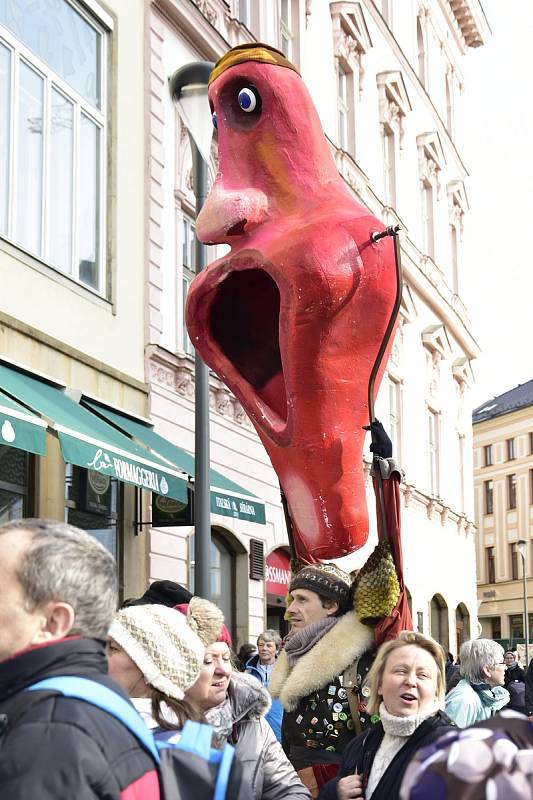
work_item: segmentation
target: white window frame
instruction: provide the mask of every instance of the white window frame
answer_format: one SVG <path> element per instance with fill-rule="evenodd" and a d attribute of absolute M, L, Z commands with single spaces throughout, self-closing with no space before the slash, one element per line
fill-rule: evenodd
<path fill-rule="evenodd" d="M 434 226 L 435 206 L 435 190 L 433 184 L 423 179 L 421 187 L 422 221 L 423 247 L 424 253 L 434 260 L 435 256 L 435 230 Z"/>
<path fill-rule="evenodd" d="M 349 116 L 350 112 L 349 95 L 349 75 L 345 67 L 339 60 L 337 66 L 337 96 L 338 118 L 338 143 L 340 148 L 345 151 L 348 151 L 349 145 Z"/>
<path fill-rule="evenodd" d="M 7 232 L 0 236 L 13 244 L 16 248 L 28 253 L 90 291 L 105 295 L 107 283 L 106 255 L 107 191 L 107 97 L 108 89 L 107 63 L 108 35 L 112 27 L 106 13 L 97 13 L 94 2 L 89 3 L 96 16 L 86 12 L 82 6 L 71 0 L 65 0 L 101 37 L 101 108 L 97 109 L 76 91 L 47 64 L 35 54 L 8 29 L 0 24 L 0 42 L 11 51 L 10 120 L 9 175 Z M 43 175 L 41 211 L 41 240 L 39 254 L 28 250 L 17 241 L 15 226 L 15 212 L 17 193 L 17 168 L 18 144 L 16 137 L 19 110 L 18 105 L 18 93 L 20 64 L 21 60 L 44 79 L 43 109 L 46 121 L 43 132 Z M 49 221 L 53 206 L 49 184 L 51 149 L 51 100 L 53 87 L 74 105 L 73 141 L 72 226 L 71 260 L 72 272 L 65 272 L 50 261 Z M 79 192 L 80 134 L 82 113 L 95 124 L 99 131 L 99 151 L 100 159 L 98 175 L 99 193 L 99 245 L 98 249 L 99 271 L 97 288 L 80 281 L 78 252 L 79 236 L 78 214 Z"/>
<path fill-rule="evenodd" d="M 401 382 L 397 380 L 389 374 L 388 379 L 389 424 L 389 432 L 393 447 L 393 455 L 399 463 L 402 459 L 402 407 Z"/>
<path fill-rule="evenodd" d="M 287 3 L 288 19 L 284 21 L 282 13 L 283 0 L 280 0 L 279 10 L 280 30 L 280 49 L 289 61 L 293 61 L 294 24 L 293 23 L 293 0 L 286 0 Z M 287 52 L 285 52 L 284 45 L 283 47 L 285 41 L 287 44 Z"/>
<path fill-rule="evenodd" d="M 390 126 L 383 124 L 382 129 L 383 160 L 384 192 L 385 204 L 390 207 L 395 208 L 397 200 L 396 195 L 396 136 L 394 131 Z"/>
<path fill-rule="evenodd" d="M 192 242 L 193 252 L 193 265 L 187 264 L 184 257 L 186 244 L 185 239 L 185 229 L 191 230 L 194 236 L 196 221 L 194 215 L 185 208 L 183 208 L 180 218 L 178 250 L 180 255 L 179 276 L 180 281 L 179 283 L 181 295 L 181 308 L 180 312 L 181 322 L 181 348 L 184 353 L 191 358 L 195 358 L 195 349 L 188 335 L 185 319 L 185 308 L 187 295 L 189 287 L 196 274 L 194 259 L 194 237 Z"/>
<path fill-rule="evenodd" d="M 440 493 L 440 424 L 439 413 L 434 410 L 429 406 L 427 410 L 428 452 L 428 461 L 429 471 L 428 471 L 430 495 L 433 497 L 439 497 Z"/>

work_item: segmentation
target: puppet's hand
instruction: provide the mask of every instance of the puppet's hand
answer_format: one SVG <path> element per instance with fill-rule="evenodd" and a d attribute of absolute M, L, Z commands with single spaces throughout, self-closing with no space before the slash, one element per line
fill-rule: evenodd
<path fill-rule="evenodd" d="M 381 458 L 387 459 L 392 457 L 392 442 L 385 430 L 381 422 L 376 419 L 369 426 L 363 426 L 363 429 L 371 432 L 372 443 L 369 450 Z"/>

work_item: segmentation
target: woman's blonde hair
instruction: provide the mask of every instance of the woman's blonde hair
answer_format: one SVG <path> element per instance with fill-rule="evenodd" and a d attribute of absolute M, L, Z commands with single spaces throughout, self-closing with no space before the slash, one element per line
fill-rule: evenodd
<path fill-rule="evenodd" d="M 382 682 L 387 660 L 391 653 L 398 649 L 407 645 L 415 646 L 428 652 L 435 661 L 437 668 L 437 685 L 436 698 L 440 707 L 443 703 L 445 694 L 445 666 L 443 649 L 436 641 L 419 633 L 411 631 L 402 631 L 397 639 L 387 642 L 380 647 L 368 675 L 368 683 L 370 687 L 370 694 L 367 707 L 370 714 L 378 714 L 381 701 L 381 697 L 378 692 L 378 688 Z"/>

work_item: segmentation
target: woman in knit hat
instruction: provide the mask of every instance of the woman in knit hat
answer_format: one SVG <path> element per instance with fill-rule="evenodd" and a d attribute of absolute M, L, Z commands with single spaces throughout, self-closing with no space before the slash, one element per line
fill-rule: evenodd
<path fill-rule="evenodd" d="M 206 648 L 204 662 L 198 678 L 186 693 L 186 699 L 204 713 L 206 721 L 215 728 L 215 739 L 221 744 L 228 742 L 233 745 L 243 770 L 243 783 L 251 784 L 253 788 L 248 800 L 309 800 L 310 794 L 303 785 L 283 751 L 265 717 L 271 706 L 271 701 L 268 691 L 252 676 L 233 670 L 230 650 L 226 641 L 214 640 Z"/>
<path fill-rule="evenodd" d="M 109 631 L 107 649 L 110 675 L 128 695 L 156 737 L 172 741 L 176 731 L 180 730 L 188 719 L 203 721 L 202 711 L 184 698 L 185 692 L 196 680 L 204 661 L 205 643 L 218 636 L 223 622 L 222 612 L 210 602 L 199 598 L 191 598 L 186 616 L 177 610 L 156 604 L 130 606 L 117 612 Z"/>

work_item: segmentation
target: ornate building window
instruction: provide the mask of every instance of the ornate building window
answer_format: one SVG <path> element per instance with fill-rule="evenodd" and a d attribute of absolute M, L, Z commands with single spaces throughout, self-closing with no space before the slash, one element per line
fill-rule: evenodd
<path fill-rule="evenodd" d="M 0 3 L 0 234 L 75 280 L 101 293 L 105 293 L 105 232 L 107 91 L 105 77 L 107 30 L 112 24 L 106 17 L 105 27 L 77 3 L 58 0 L 47 9 L 27 0 L 19 0 L 16 4 Z"/>
<path fill-rule="evenodd" d="M 400 72 L 385 72 L 377 75 L 381 135 L 382 139 L 383 170 L 384 184 L 384 202 L 387 207 L 396 208 L 397 200 L 397 168 L 403 143 L 403 122 L 404 118 L 411 108 L 403 78 Z"/>
<path fill-rule="evenodd" d="M 468 204 L 463 182 L 461 181 L 455 181 L 447 184 L 448 211 L 450 243 L 451 280 L 453 293 L 458 295 L 460 287 L 461 251 L 464 229 L 464 220 L 465 214 L 468 208 Z"/>
<path fill-rule="evenodd" d="M 187 296 L 189 287 L 195 275 L 196 264 L 195 251 L 195 228 L 194 219 L 184 212 L 182 217 L 181 240 L 181 249 L 182 296 L 181 315 L 181 345 L 183 352 L 190 356 L 194 357 L 195 351 L 189 337 L 185 322 L 185 309 Z"/>
<path fill-rule="evenodd" d="M 484 515 L 492 515 L 494 510 L 494 485 L 492 480 L 484 481 Z"/>
<path fill-rule="evenodd" d="M 440 188 L 440 174 L 445 162 L 439 135 L 435 132 L 421 135 L 417 137 L 421 198 L 422 224 L 422 249 L 425 254 L 435 261 L 435 223 L 436 205 Z"/>
<path fill-rule="evenodd" d="M 429 489 L 431 497 L 438 497 L 440 492 L 440 415 L 432 409 L 428 408 L 427 420 L 428 426 L 428 454 L 429 476 Z"/>
<path fill-rule="evenodd" d="M 279 14 L 280 28 L 279 32 L 280 40 L 280 49 L 288 59 L 297 66 L 299 65 L 299 51 L 298 47 L 299 35 L 299 0 L 279 0 Z"/>
<path fill-rule="evenodd" d="M 339 147 L 347 152 L 355 159 L 356 147 L 357 107 L 363 88 L 364 72 L 362 58 L 372 46 L 362 9 L 360 3 L 335 2 L 330 5 L 332 21 L 335 63 L 338 83 L 338 129 L 337 133 Z"/>
<path fill-rule="evenodd" d="M 455 127 L 455 102 L 454 87 L 455 89 L 454 71 L 452 67 L 449 67 L 445 79 L 446 107 L 446 128 L 449 135 L 453 138 Z"/>
<path fill-rule="evenodd" d="M 352 123 L 349 104 L 350 98 L 353 94 L 353 85 L 352 74 L 346 71 L 341 62 L 339 62 L 337 68 L 337 96 L 338 118 L 338 146 L 343 150 L 348 151 L 349 147 L 349 133 L 353 127 Z"/>
<path fill-rule="evenodd" d="M 427 87 L 427 80 L 428 74 L 426 36 L 426 24 L 425 15 L 417 16 L 417 51 L 418 73 L 419 80 L 426 89 Z"/>

